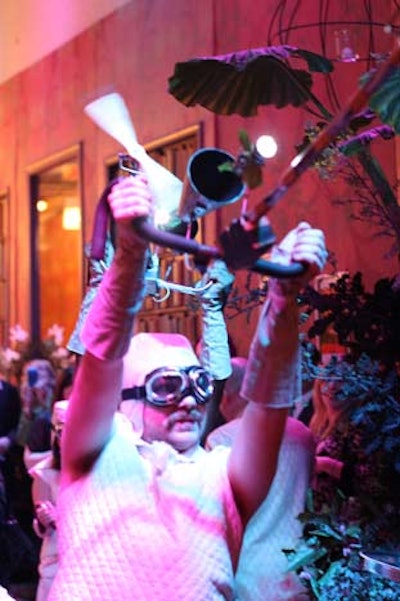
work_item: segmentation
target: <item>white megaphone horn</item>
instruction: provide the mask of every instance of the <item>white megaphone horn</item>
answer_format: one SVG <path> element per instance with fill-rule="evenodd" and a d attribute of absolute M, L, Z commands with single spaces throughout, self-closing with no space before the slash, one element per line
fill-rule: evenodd
<path fill-rule="evenodd" d="M 133 123 L 126 105 L 120 94 L 116 93 L 111 93 L 97 99 L 85 106 L 84 111 L 100 128 L 120 143 L 130 156 L 138 160 L 148 179 L 150 189 L 156 201 L 156 206 L 168 212 L 176 211 L 179 205 L 183 186 L 181 180 L 148 155 L 145 149 L 138 141 Z"/>

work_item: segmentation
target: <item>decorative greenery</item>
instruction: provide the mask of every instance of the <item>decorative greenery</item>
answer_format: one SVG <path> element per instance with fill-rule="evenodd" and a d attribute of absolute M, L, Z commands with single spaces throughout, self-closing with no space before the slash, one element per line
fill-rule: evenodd
<path fill-rule="evenodd" d="M 362 274 L 358 272 L 353 276 L 347 273 L 343 274 L 338 280 L 330 285 L 329 294 L 319 292 L 309 285 L 299 297 L 299 303 L 305 313 L 309 315 L 316 311 L 318 315 L 308 331 L 308 336 L 311 340 L 318 336 L 322 336 L 328 329 L 332 329 L 337 336 L 339 344 L 346 348 L 348 353 L 357 358 L 363 353 L 388 365 L 392 365 L 400 359 L 400 286 L 396 278 L 383 278 L 377 281 L 372 292 L 366 292 L 364 284 Z"/>
<path fill-rule="evenodd" d="M 307 332 L 308 340 L 304 345 L 303 360 L 305 377 L 323 379 L 338 380 L 340 384 L 335 391 L 335 396 L 339 402 L 352 399 L 358 399 L 359 407 L 352 416 L 353 423 L 363 426 L 365 450 L 367 454 L 382 450 L 396 470 L 400 472 L 400 385 L 397 365 L 400 360 L 400 290 L 395 279 L 383 278 L 376 282 L 372 293 L 366 291 L 362 279 L 362 274 L 358 272 L 353 277 L 348 274 L 344 274 L 331 284 L 328 294 L 318 292 L 309 285 L 298 300 L 306 315 L 317 315 Z M 324 367 L 314 364 L 312 341 L 324 335 L 328 329 L 334 332 L 344 352 L 344 358 L 340 361 L 336 356 Z"/>
<path fill-rule="evenodd" d="M 352 276 L 347 273 L 333 279 L 328 290 L 320 292 L 309 286 L 299 298 L 303 319 L 312 317 L 313 321 L 303 339 L 303 373 L 307 379 L 319 378 L 333 382 L 331 390 L 340 406 L 348 406 L 351 401 L 358 400 L 349 418 L 360 434 L 363 453 L 367 456 L 384 459 L 384 464 L 390 472 L 390 481 L 394 482 L 400 472 L 400 381 L 397 367 L 400 360 L 400 289 L 398 279 L 383 278 L 376 282 L 372 292 L 365 291 L 361 272 Z M 316 512 L 310 499 L 305 513 L 300 516 L 304 529 L 300 544 L 296 549 L 287 551 L 291 570 L 298 572 L 309 592 L 310 600 L 331 601 L 341 598 L 363 601 L 373 600 L 390 601 L 400 598 L 400 585 L 364 571 L 358 550 L 378 550 L 384 542 L 390 550 L 390 545 L 399 540 L 399 517 L 397 504 L 390 495 L 382 499 L 382 504 L 377 512 L 369 499 L 360 498 L 360 502 L 372 511 L 371 517 L 360 522 L 348 522 L 345 517 L 351 498 L 338 492 L 337 498 L 332 500 L 332 505 Z M 336 336 L 343 350 L 342 357 L 333 356 L 327 365 L 320 365 L 321 357 L 315 346 L 316 338 L 322 339 L 328 331 Z"/>
<path fill-rule="evenodd" d="M 326 110 L 312 93 L 313 81 L 312 72 L 329 73 L 333 70 L 332 61 L 325 57 L 309 51 L 288 45 L 280 45 L 239 51 L 223 55 L 197 58 L 175 64 L 174 73 L 168 80 L 170 93 L 179 101 L 189 107 L 199 104 L 215 113 L 225 115 L 238 114 L 247 117 L 257 114 L 258 105 L 273 105 L 280 108 L 290 105 L 298 107 L 310 103 L 322 114 L 326 116 Z M 290 64 L 290 59 L 300 59 L 306 62 L 308 70 L 293 68 Z"/>
<path fill-rule="evenodd" d="M 241 145 L 241 149 L 234 163 L 230 162 L 225 162 L 218 167 L 218 170 L 222 172 L 233 172 L 243 179 L 249 189 L 253 189 L 261 185 L 263 179 L 262 176 L 262 167 L 264 163 L 263 157 L 260 155 L 255 146 L 251 141 L 249 136 L 245 130 L 239 130 L 239 138 Z"/>
<path fill-rule="evenodd" d="M 400 401 L 400 379 L 395 369 L 389 369 L 380 362 L 363 352 L 356 360 L 352 356 L 348 355 L 343 358 L 333 356 L 326 366 L 315 365 L 312 356 L 312 345 L 305 345 L 303 353 L 303 378 L 308 379 L 319 379 L 339 384 L 333 388 L 336 401 L 342 406 L 348 405 L 357 398 L 357 405 L 350 417 L 352 423 L 362 427 L 363 436 L 362 443 L 366 455 L 380 452 L 384 454 L 387 464 L 393 466 L 394 470 L 400 474 Z"/>
<path fill-rule="evenodd" d="M 267 278 L 260 278 L 260 276 L 248 270 L 245 282 L 244 287 L 239 289 L 239 287 L 234 286 L 228 297 L 225 307 L 225 319 L 230 320 L 241 314 L 245 314 L 248 322 L 254 309 L 259 308 L 265 299 L 267 293 L 268 283 Z"/>
<path fill-rule="evenodd" d="M 316 513 L 313 508 L 312 497 L 310 492 L 306 511 L 298 517 L 304 526 L 302 541 L 297 548 L 284 550 L 288 560 L 288 571 L 296 571 L 308 591 L 310 599 L 321 601 L 336 601 L 340 599 L 348 599 L 352 601 L 394 601 L 399 598 L 400 590 L 400 585 L 388 579 L 375 575 L 363 570 L 362 561 L 359 553 L 360 549 L 368 548 L 368 543 L 363 532 L 357 524 L 344 522 L 339 516 L 340 492 L 330 508 L 326 507 L 322 512 Z"/>

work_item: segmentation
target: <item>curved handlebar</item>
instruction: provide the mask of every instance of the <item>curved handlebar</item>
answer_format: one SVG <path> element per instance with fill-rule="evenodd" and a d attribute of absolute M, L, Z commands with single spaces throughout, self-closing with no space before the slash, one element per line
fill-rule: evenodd
<path fill-rule="evenodd" d="M 260 259 L 254 260 L 254 251 L 249 255 L 244 247 L 239 244 L 240 254 L 240 260 L 238 260 L 238 252 L 234 256 L 229 253 L 229 249 L 225 242 L 225 253 L 217 247 L 204 245 L 197 242 L 191 239 L 187 239 L 181 236 L 160 230 L 153 225 L 145 218 L 138 218 L 133 221 L 133 227 L 140 237 L 150 242 L 194 255 L 200 261 L 209 260 L 212 258 L 223 258 L 229 267 L 235 269 L 246 268 L 261 274 L 281 278 L 294 277 L 304 272 L 305 266 L 300 263 L 295 263 L 291 265 L 284 265 Z M 270 230 L 270 241 L 266 244 L 270 247 L 275 239 Z M 259 254 L 265 252 L 265 246 L 264 246 L 255 252 Z M 233 241 L 235 245 L 238 240 L 237 236 Z M 221 237 L 229 236 L 229 231 Z M 235 222 L 236 230 L 239 230 Z"/>
<path fill-rule="evenodd" d="M 270 261 L 262 259 L 258 259 L 252 266 L 251 270 L 257 273 L 264 275 L 268 275 L 272 277 L 279 278 L 288 278 L 295 277 L 301 275 L 305 272 L 306 268 L 305 264 L 299 263 L 295 263 L 288 265 L 284 265 Z"/>
<path fill-rule="evenodd" d="M 132 224 L 138 235 L 145 240 L 152 242 L 164 247 L 168 247 L 178 251 L 195 255 L 202 259 L 221 258 L 221 252 L 217 247 L 209 246 L 198 243 L 192 239 L 188 239 L 182 236 L 161 230 L 157 228 L 146 219 L 141 217 L 134 220 Z"/>

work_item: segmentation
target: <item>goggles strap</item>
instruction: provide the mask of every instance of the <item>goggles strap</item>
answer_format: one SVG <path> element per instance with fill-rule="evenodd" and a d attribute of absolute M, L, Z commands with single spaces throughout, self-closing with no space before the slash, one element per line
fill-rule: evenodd
<path fill-rule="evenodd" d="M 146 393 L 145 386 L 134 386 L 130 388 L 126 388 L 122 390 L 122 400 L 145 400 L 146 398 Z"/>

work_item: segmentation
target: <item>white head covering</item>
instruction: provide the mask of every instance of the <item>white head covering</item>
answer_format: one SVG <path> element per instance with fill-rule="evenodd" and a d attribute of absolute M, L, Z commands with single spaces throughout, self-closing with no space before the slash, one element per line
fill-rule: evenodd
<path fill-rule="evenodd" d="M 122 389 L 130 388 L 134 386 L 143 386 L 146 375 L 161 367 L 187 367 L 195 365 L 199 365 L 199 361 L 189 340 L 181 334 L 167 333 L 139 333 L 132 337 L 130 345 L 123 361 L 123 372 Z M 133 400 L 121 401 L 120 409 L 129 419 L 137 432 L 141 434 L 143 430 L 143 403 Z"/>
<path fill-rule="evenodd" d="M 139 333 L 132 337 L 129 348 L 124 358 L 123 379 L 123 388 L 129 388 L 133 386 L 143 386 L 146 375 L 158 368 L 163 367 L 188 367 L 194 365 L 199 365 L 199 361 L 189 340 L 184 336 L 180 334 L 162 333 Z"/>

